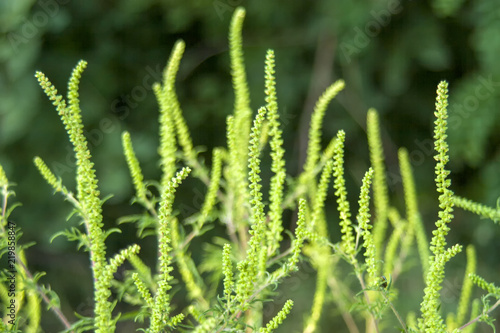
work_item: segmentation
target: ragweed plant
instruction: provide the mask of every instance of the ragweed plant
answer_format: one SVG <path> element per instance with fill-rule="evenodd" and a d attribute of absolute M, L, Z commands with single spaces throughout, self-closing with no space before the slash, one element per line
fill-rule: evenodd
<path fill-rule="evenodd" d="M 128 166 L 135 193 L 132 204 L 142 206 L 143 214 L 121 217 L 119 223 L 134 223 L 139 237 L 155 237 L 158 257 L 154 267 L 147 266 L 138 244 L 132 244 L 114 255 L 108 253 L 106 241 L 118 228 L 105 229 L 103 221 L 104 204 L 84 128 L 78 90 L 86 62 L 81 60 L 71 74 L 65 99 L 42 72 L 35 73 L 40 85 L 58 113 L 69 137 L 76 159 L 76 190 L 68 189 L 39 156 L 33 161 L 47 183 L 73 205 L 79 224 L 59 233 L 89 252 L 94 288 L 93 315 L 70 322 L 62 311 L 57 294 L 41 282 L 42 273 L 31 274 L 24 256 L 29 244 L 20 245 L 21 229 L 10 218 L 13 209 L 19 205 L 8 202 L 15 192 L 0 165 L 0 183 L 2 210 L 0 221 L 0 255 L 8 257 L 9 264 L 0 277 L 0 298 L 5 310 L 0 324 L 3 332 L 41 332 L 41 301 L 58 317 L 63 332 L 114 332 L 119 321 L 135 320 L 141 331 L 152 333 L 176 331 L 211 332 L 272 332 L 278 329 L 293 309 L 294 302 L 289 298 L 267 319 L 262 304 L 276 296 L 275 286 L 299 269 L 299 261 L 305 257 L 316 271 L 311 310 L 304 318 L 303 332 L 332 331 L 321 327 L 322 310 L 331 303 L 337 307 L 349 331 L 382 332 L 396 327 L 403 332 L 472 332 L 479 320 L 492 325 L 490 314 L 500 303 L 500 288 L 477 274 L 475 249 L 471 244 L 466 247 L 467 262 L 461 295 L 456 309 L 443 317 L 440 296 L 445 276 L 445 264 L 462 251 L 463 245 L 446 246 L 455 205 L 498 223 L 500 211 L 453 195 L 448 169 L 447 120 L 448 84 L 443 81 L 438 86 L 435 116 L 436 184 L 440 212 L 429 242 L 418 207 L 417 193 L 408 152 L 402 148 L 398 153 L 406 208 L 403 215 L 390 202 L 378 112 L 372 108 L 367 112 L 367 131 L 371 162 L 361 182 L 357 214 L 352 213 L 348 197 L 344 165 L 346 133 L 341 129 L 324 149 L 321 145 L 323 119 L 329 105 L 346 85 L 341 79 L 331 84 L 320 97 L 312 114 L 306 160 L 301 173 L 295 179 L 287 174 L 284 145 L 276 89 L 274 50 L 268 50 L 264 60 L 265 100 L 256 112 L 251 110 L 241 39 L 245 11 L 239 7 L 232 18 L 229 36 L 231 69 L 235 98 L 233 113 L 227 117 L 226 146 L 213 148 L 211 169 L 203 163 L 190 135 L 175 89 L 176 77 L 186 45 L 182 40 L 175 43 L 161 81 L 152 86 L 159 105 L 159 166 L 162 175 L 158 181 L 146 180 L 134 149 L 133 133 L 123 132 L 122 137 L 124 163 Z M 425 286 L 421 303 L 414 304 L 416 311 L 401 314 L 398 305 L 400 301 L 397 282 L 409 269 L 409 262 L 418 262 Z M 188 216 L 179 216 L 175 196 L 188 177 L 198 178 L 206 187 L 206 195 L 200 211 Z M 198 263 L 190 254 L 189 245 L 212 232 L 215 222 L 226 229 L 225 237 L 218 237 L 207 247 L 206 260 Z M 297 222 L 289 241 L 282 221 L 286 210 L 295 213 Z M 335 195 L 338 219 L 328 215 L 325 208 L 329 190 Z M 269 144 L 271 178 L 264 180 L 262 158 Z M 485 291 L 482 309 L 478 299 L 471 303 L 473 284 Z M 116 310 L 121 302 L 135 309 L 122 315 Z M 179 303 L 173 290 L 185 290 L 186 301 Z M 119 279 L 114 274 L 125 261 L 130 262 Z M 338 221 L 340 232 L 334 235 L 328 226 Z M 269 193 L 263 194 L 264 181 L 269 181 Z"/>
<path fill-rule="evenodd" d="M 77 160 L 76 178 L 77 182 L 76 194 L 69 190 L 39 156 L 34 161 L 41 174 L 57 193 L 61 193 L 74 207 L 84 229 L 74 227 L 60 233 L 89 251 L 94 280 L 94 316 L 70 324 L 64 316 L 60 318 L 66 331 L 82 331 L 90 329 L 100 332 L 114 332 L 121 315 L 113 311 L 118 301 L 129 303 L 139 308 L 132 315 L 137 321 L 145 321 L 144 330 L 148 332 L 162 332 L 182 329 L 206 332 L 253 329 L 262 332 L 272 332 L 283 322 L 294 304 L 289 299 L 268 323 L 263 323 L 261 300 L 270 295 L 274 286 L 297 269 L 306 235 L 306 200 L 296 196 L 292 202 L 297 205 L 298 223 L 290 247 L 281 253 L 284 186 L 286 171 L 275 87 L 273 50 L 269 51 L 266 58 L 266 106 L 259 109 L 252 122 L 242 49 L 241 33 L 245 11 L 238 8 L 233 18 L 229 35 L 232 72 L 236 98 L 233 114 L 228 117 L 228 146 L 214 148 L 211 171 L 198 158 L 175 91 L 175 80 L 185 47 L 183 40 L 176 43 L 164 72 L 163 82 L 154 84 L 153 89 L 158 100 L 160 115 L 159 152 L 162 175 L 155 192 L 151 187 L 153 183 L 145 180 L 133 147 L 133 135 L 127 132 L 122 135 L 124 154 L 136 193 L 133 202 L 143 206 L 146 212 L 140 216 L 125 216 L 119 222 L 136 222 L 140 238 L 155 235 L 158 246 L 158 260 L 155 268 L 147 267 L 139 252 L 140 246 L 133 244 L 111 258 L 107 252 L 106 240 L 117 228 L 105 230 L 102 220 L 103 203 L 87 141 L 83 133 L 82 114 L 79 104 L 78 85 L 87 63 L 83 60 L 75 67 L 69 82 L 67 99 L 63 98 L 45 75 L 37 71 L 36 76 L 42 88 L 56 108 L 67 132 Z M 228 238 L 219 250 L 221 259 L 219 265 L 209 267 L 209 275 L 224 274 L 224 290 L 217 296 L 217 280 L 203 278 L 200 269 L 188 253 L 189 244 L 209 230 L 215 219 L 227 227 Z M 198 177 L 207 187 L 207 195 L 199 213 L 181 220 L 177 216 L 174 202 L 176 190 L 187 177 Z M 34 328 L 27 331 L 36 332 L 39 321 L 39 296 L 47 298 L 45 290 L 38 293 L 28 288 L 29 321 L 17 319 L 8 329 L 15 330 L 18 326 Z M 270 139 L 272 172 L 269 207 L 263 202 L 261 168 L 262 145 Z M 173 278 L 173 269 L 178 270 L 191 305 L 179 311 L 172 306 L 171 288 L 178 283 Z M 125 272 L 123 280 L 117 280 L 113 275 L 126 259 L 134 269 Z M 10 194 L 5 174 L 1 171 L 5 205 Z M 2 223 L 6 225 L 9 212 L 4 208 Z M 52 307 L 56 314 L 60 312 L 59 305 Z M 28 271 L 20 271 L 24 278 Z M 34 286 L 37 279 L 31 278 Z M 127 319 L 131 314 L 124 314 Z"/>

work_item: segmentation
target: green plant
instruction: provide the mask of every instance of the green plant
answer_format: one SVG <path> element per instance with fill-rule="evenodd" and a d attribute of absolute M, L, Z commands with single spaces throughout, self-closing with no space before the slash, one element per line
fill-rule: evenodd
<path fill-rule="evenodd" d="M 484 321 L 493 326 L 489 313 L 500 304 L 500 289 L 475 273 L 476 260 L 474 246 L 468 246 L 466 276 L 458 307 L 443 319 L 439 293 L 445 278 L 445 264 L 462 250 L 462 245 L 446 246 L 455 204 L 498 222 L 499 211 L 455 196 L 450 188 L 446 137 L 448 85 L 443 80 L 438 87 L 435 117 L 436 185 L 439 194 L 439 216 L 429 243 L 418 210 L 416 191 L 407 151 L 401 148 L 399 155 L 406 205 L 406 218 L 402 217 L 389 201 L 377 111 L 368 110 L 368 140 L 372 164 L 362 180 L 356 224 L 352 221 L 344 173 L 344 147 L 346 135 L 342 129 L 324 150 L 321 146 L 321 126 L 328 104 L 344 88 L 344 82 L 339 80 L 327 88 L 316 104 L 311 121 L 306 161 L 303 172 L 295 179 L 286 180 L 283 142 L 276 95 L 274 71 L 274 51 L 268 50 L 265 63 L 265 105 L 252 116 L 242 51 L 241 32 L 245 11 L 240 8 L 234 14 L 229 34 L 231 67 L 235 94 L 234 113 L 227 118 L 227 147 L 214 148 L 211 170 L 205 166 L 194 147 L 175 92 L 175 80 L 185 46 L 182 41 L 176 42 L 164 73 L 163 82 L 153 87 L 160 107 L 160 138 L 159 151 L 162 176 L 159 182 L 145 181 L 128 132 L 122 134 L 124 154 L 136 192 L 133 202 L 143 207 L 144 214 L 123 217 L 120 222 L 135 222 L 140 237 L 157 237 L 158 259 L 155 269 L 148 267 L 141 258 L 139 245 L 133 244 L 111 257 L 107 252 L 106 239 L 119 229 L 104 229 L 102 212 L 106 198 L 101 198 L 88 144 L 83 132 L 78 87 L 86 62 L 80 61 L 70 77 L 67 100 L 63 98 L 44 74 L 37 71 L 36 78 L 56 108 L 68 134 L 77 160 L 76 194 L 69 190 L 38 156 L 33 161 L 46 181 L 72 205 L 83 230 L 73 227 L 60 233 L 89 252 L 94 282 L 94 315 L 70 323 L 61 311 L 57 295 L 39 281 L 43 274 L 32 275 L 27 267 L 24 252 L 28 245 L 16 245 L 21 233 L 8 218 L 16 205 L 8 206 L 8 198 L 14 194 L 4 172 L 0 166 L 0 186 L 2 190 L 1 253 L 16 262 L 14 275 L 7 269 L 3 271 L 0 295 L 4 305 L 15 304 L 14 313 L 5 312 L 2 331 L 40 332 L 41 300 L 58 316 L 66 332 L 96 331 L 102 333 L 115 332 L 117 321 L 136 320 L 145 332 L 186 331 L 204 332 L 241 331 L 273 332 L 283 322 L 292 309 L 293 301 L 288 299 L 271 320 L 263 323 L 263 303 L 274 296 L 273 287 L 298 270 L 302 252 L 317 272 L 312 308 L 304 324 L 304 332 L 318 331 L 322 310 L 330 301 L 337 306 L 350 332 L 359 332 L 360 323 L 365 320 L 366 332 L 379 332 L 395 325 L 404 332 L 447 332 L 472 331 L 477 321 Z M 397 279 L 410 269 L 413 248 L 417 248 L 425 286 L 419 319 L 413 311 L 403 316 L 398 311 Z M 178 217 L 174 202 L 177 190 L 188 177 L 198 178 L 208 189 L 200 212 L 183 219 Z M 216 238 L 204 262 L 198 264 L 189 256 L 189 244 L 210 232 L 217 220 L 227 229 L 227 239 Z M 330 235 L 325 205 L 332 176 L 338 206 L 341 235 Z M 285 210 L 297 211 L 297 223 L 289 246 L 284 246 L 283 214 Z M 271 172 L 269 194 L 263 195 L 261 157 L 270 144 Z M 184 288 L 189 305 L 179 309 L 174 306 L 173 286 Z M 486 291 L 481 312 L 477 300 L 469 310 L 473 283 Z M 136 308 L 133 312 L 121 314 L 114 310 L 118 302 L 128 303 Z M 126 260 L 131 264 L 121 280 L 113 275 Z M 17 281 L 15 297 L 8 295 L 11 276 Z M 374 211 L 370 213 L 370 189 L 373 183 Z M 182 281 L 174 280 L 174 263 Z M 489 298 L 497 299 L 491 306 Z"/>

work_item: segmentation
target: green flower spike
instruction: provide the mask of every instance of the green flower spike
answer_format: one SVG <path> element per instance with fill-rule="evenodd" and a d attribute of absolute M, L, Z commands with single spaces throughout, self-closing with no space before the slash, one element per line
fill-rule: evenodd
<path fill-rule="evenodd" d="M 426 277 L 423 302 L 421 304 L 422 319 L 419 324 L 421 330 L 427 333 L 444 332 L 446 328 L 442 317 L 439 312 L 440 306 L 440 292 L 444 278 L 444 266 L 449 260 L 462 250 L 462 245 L 455 245 L 450 248 L 446 248 L 446 242 L 445 238 L 450 230 L 448 224 L 453 217 L 452 213 L 453 209 L 452 192 L 449 188 L 451 181 L 447 178 L 450 172 L 444 168 L 449 159 L 448 154 L 448 146 L 446 142 L 447 118 L 447 98 L 448 86 L 447 82 L 441 81 L 437 90 L 435 131 L 434 133 L 436 156 L 436 184 L 439 195 L 439 218 L 436 224 L 436 228 L 433 232 L 433 236 L 430 247 L 432 254 L 429 265 L 429 269 Z"/>
<path fill-rule="evenodd" d="M 373 226 L 373 239 L 376 250 L 377 257 L 375 258 L 378 262 L 381 253 L 383 253 L 383 246 L 387 225 L 388 208 L 389 202 L 387 185 L 385 172 L 383 148 L 382 143 L 378 113 L 375 109 L 369 109 L 367 117 L 367 133 L 371 162 L 374 172 L 373 189 L 374 193 L 375 215 L 376 219 Z"/>
<path fill-rule="evenodd" d="M 350 219 L 351 214 L 350 212 L 349 203 L 347 200 L 347 191 L 345 186 L 344 169 L 343 162 L 344 164 L 344 150 L 345 132 L 341 129 L 337 135 L 337 139 L 338 139 L 334 154 L 334 164 L 333 169 L 335 181 L 334 182 L 335 194 L 337 197 L 338 210 L 340 215 L 340 222 L 342 237 L 342 249 L 352 263 L 354 265 L 357 261 L 355 257 L 355 238 L 353 234 L 353 230 L 352 223 Z"/>

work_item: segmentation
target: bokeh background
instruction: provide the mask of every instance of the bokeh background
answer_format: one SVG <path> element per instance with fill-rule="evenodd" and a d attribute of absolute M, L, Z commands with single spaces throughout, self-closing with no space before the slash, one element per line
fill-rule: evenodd
<path fill-rule="evenodd" d="M 16 200 L 24 205 L 14 211 L 13 218 L 23 230 L 23 241 L 38 243 L 27 254 L 31 269 L 48 272 L 42 280 L 60 294 L 63 309 L 69 318 L 75 318 L 73 311 L 90 316 L 92 308 L 92 283 L 87 254 L 76 250 L 76 245 L 60 237 L 50 242 L 53 234 L 75 223 L 74 219 L 66 222 L 71 207 L 44 182 L 32 163 L 33 156 L 41 156 L 64 181 L 69 188 L 73 188 L 75 167 L 67 137 L 54 109 L 37 84 L 34 74 L 36 70 L 44 71 L 63 95 L 72 69 L 81 58 L 90 64 L 83 75 L 80 88 L 83 116 L 103 196 L 112 194 L 104 209 L 106 227 L 113 227 L 120 216 L 142 212 L 139 207 L 129 205 L 133 192 L 125 161 L 121 153 L 120 134 L 125 129 L 130 133 L 147 179 L 159 179 L 157 148 L 158 140 L 158 108 L 150 85 L 159 80 L 174 42 L 181 37 L 186 43 L 186 51 L 180 67 L 177 88 L 183 112 L 195 143 L 209 152 L 214 146 L 225 146 L 225 117 L 232 112 L 233 95 L 229 67 L 227 34 L 231 15 L 238 5 L 248 9 L 243 32 L 245 57 L 253 110 L 264 104 L 263 72 L 265 52 L 271 47 L 276 53 L 278 102 L 283 121 L 288 175 L 296 176 L 304 161 L 309 119 L 316 99 L 329 84 L 340 78 L 346 80 L 346 88 L 328 109 L 323 130 L 325 146 L 340 128 L 346 130 L 346 172 L 353 208 L 362 176 L 369 165 L 365 128 L 366 111 L 372 106 L 379 111 L 392 201 L 402 211 L 404 205 L 397 161 L 397 148 L 404 146 L 409 150 L 419 193 L 419 203 L 429 235 L 437 216 L 437 195 L 434 188 L 432 126 L 436 85 L 445 78 L 450 84 L 450 127 L 449 136 L 453 190 L 458 194 L 495 207 L 500 194 L 500 149 L 500 61 L 500 2 L 496 0 L 343 0 L 327 1 L 163 0 L 81 1 L 59 0 L 0 0 L 0 161 L 11 181 L 16 183 Z M 498 225 L 457 209 L 448 243 L 475 244 L 479 259 L 478 272 L 489 280 L 498 282 L 500 266 L 500 234 Z M 286 295 L 295 299 L 296 306 L 281 331 L 298 331 L 311 304 L 315 278 L 313 270 L 304 266 L 304 273 L 285 283 Z M 443 308 L 451 308 L 458 301 L 466 257 L 462 253 L 448 265 L 443 294 Z M 197 210 L 206 189 L 198 183 L 182 189 L 176 202 L 181 215 L 186 217 Z M 399 305 L 403 312 L 418 309 L 422 294 L 422 284 L 417 275 L 401 281 L 407 301 Z M 134 226 L 122 225 L 123 233 L 110 236 L 107 243 L 113 253 L 136 240 Z M 335 309 L 327 306 L 323 311 L 322 332 L 338 326 L 338 332 L 347 331 Z M 150 238 L 140 241 L 146 261 L 154 265 L 154 245 Z M 43 325 L 47 333 L 62 329 L 51 313 L 45 313 Z M 336 225 L 334 198 L 329 197 L 329 219 Z M 199 155 L 210 165 L 210 152 Z M 120 327 L 122 332 L 134 329 Z"/>

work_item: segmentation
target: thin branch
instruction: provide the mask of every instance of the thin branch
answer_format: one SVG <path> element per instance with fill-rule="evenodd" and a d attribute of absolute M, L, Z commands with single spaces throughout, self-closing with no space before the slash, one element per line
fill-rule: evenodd
<path fill-rule="evenodd" d="M 67 318 L 64 315 L 59 307 L 56 307 L 51 304 L 50 300 L 44 292 L 39 284 L 35 282 L 36 290 L 39 294 L 43 300 L 56 315 L 62 323 L 66 329 L 70 329 L 71 325 Z M 2 191 L 3 195 L 2 214 L 2 219 L 6 221 L 6 211 L 8 196 L 8 185 L 4 185 Z M 26 275 L 29 280 L 33 281 L 33 276 L 26 266 L 22 261 L 17 251 L 14 252 L 16 261 L 21 267 L 24 271 Z M 6 235 L 6 231 L 3 224 L 1 222 L 0 227 L 3 234 Z"/>
<path fill-rule="evenodd" d="M 468 326 L 480 320 L 484 313 L 480 315 L 479 315 L 475 318 L 467 323 L 460 327 L 459 330 L 462 330 Z M 488 314 L 494 310 L 494 309 L 500 305 L 500 299 L 485 313 Z"/>
<path fill-rule="evenodd" d="M 405 324 L 398 312 L 386 294 L 386 293 L 384 290 L 382 293 L 383 296 L 390 306 L 393 312 L 397 318 L 401 325 L 405 333 L 407 332 L 407 329 Z"/>
<path fill-rule="evenodd" d="M 369 296 L 367 292 L 366 286 L 363 279 L 362 275 L 360 273 L 356 273 L 356 275 L 359 281 L 363 291 L 364 296 L 368 305 L 371 303 L 370 300 Z M 377 321 L 375 317 L 371 311 L 369 311 L 373 321 L 375 330 L 378 333 L 379 333 L 379 330 Z M 357 269 L 357 264 L 356 262 L 355 269 L 356 271 Z"/>

